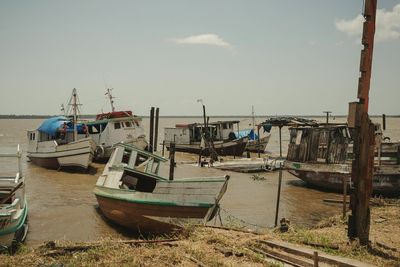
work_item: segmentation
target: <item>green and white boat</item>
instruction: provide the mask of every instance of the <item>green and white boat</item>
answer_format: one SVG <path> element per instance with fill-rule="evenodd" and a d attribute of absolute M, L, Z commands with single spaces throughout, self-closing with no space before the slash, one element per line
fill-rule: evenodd
<path fill-rule="evenodd" d="M 118 144 L 105 167 L 103 174 L 98 179 L 94 191 L 102 213 L 110 220 L 118 224 L 141 233 L 149 233 L 156 234 L 165 233 L 181 229 L 183 221 L 195 219 L 207 222 L 215 216 L 219 207 L 218 203 L 226 192 L 229 176 L 213 178 L 192 178 L 169 180 L 158 175 L 161 162 L 167 161 L 167 159 L 139 149 L 131 145 Z"/>
<path fill-rule="evenodd" d="M 22 153 L 18 144 L 16 152 L 8 153 L 10 152 L 0 152 L 0 156 L 2 160 L 2 165 L 0 170 L 1 174 L 0 179 L 0 246 L 4 248 L 11 248 L 16 244 L 23 242 L 26 237 L 28 229 L 27 220 L 28 208 L 25 195 L 25 180 L 21 170 L 21 159 Z M 17 158 L 18 162 L 18 168 L 17 173 L 13 176 L 9 174 L 12 158 Z"/>

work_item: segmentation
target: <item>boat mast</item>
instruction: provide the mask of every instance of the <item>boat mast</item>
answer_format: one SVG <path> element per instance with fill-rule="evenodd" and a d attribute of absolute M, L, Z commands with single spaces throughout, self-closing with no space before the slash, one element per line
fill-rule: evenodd
<path fill-rule="evenodd" d="M 73 111 L 73 117 L 74 133 L 74 141 L 78 140 L 77 139 L 77 93 L 75 88 L 74 87 L 72 95 L 73 99 L 73 105 L 72 103 Z"/>
<path fill-rule="evenodd" d="M 115 110 L 114 104 L 114 100 L 112 99 L 116 98 L 112 96 L 111 92 L 113 89 L 108 88 L 106 94 L 107 96 L 108 94 L 108 99 L 109 97 L 112 112 L 116 111 Z"/>
<path fill-rule="evenodd" d="M 252 125 L 253 131 L 255 128 L 255 117 L 254 106 L 252 106 Z"/>

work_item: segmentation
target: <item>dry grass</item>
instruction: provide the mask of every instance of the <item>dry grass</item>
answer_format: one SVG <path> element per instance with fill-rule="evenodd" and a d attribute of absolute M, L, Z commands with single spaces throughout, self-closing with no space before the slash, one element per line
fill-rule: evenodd
<path fill-rule="evenodd" d="M 282 266 L 275 262 L 267 262 L 263 256 L 248 249 L 257 244 L 257 240 L 282 240 L 298 244 L 315 243 L 322 245 L 320 249 L 328 253 L 353 258 L 380 266 L 400 266 L 400 207 L 398 203 L 390 206 L 377 206 L 372 208 L 371 233 L 371 248 L 358 247 L 357 243 L 348 241 L 346 233 L 346 223 L 338 215 L 322 222 L 312 229 L 296 229 L 291 227 L 287 233 L 281 233 L 271 230 L 256 235 L 251 233 L 229 230 L 188 226 L 176 242 L 134 245 L 124 244 L 114 240 L 107 239 L 101 241 L 99 246 L 68 252 L 54 253 L 58 249 L 50 248 L 35 248 L 21 247 L 18 253 L 13 256 L 0 253 L 0 266 L 198 266 L 197 260 L 206 266 Z M 56 248 L 60 246 L 69 246 L 74 247 L 87 244 L 75 244 L 63 242 L 57 244 Z M 332 246 L 338 246 L 338 249 L 333 249 Z"/>

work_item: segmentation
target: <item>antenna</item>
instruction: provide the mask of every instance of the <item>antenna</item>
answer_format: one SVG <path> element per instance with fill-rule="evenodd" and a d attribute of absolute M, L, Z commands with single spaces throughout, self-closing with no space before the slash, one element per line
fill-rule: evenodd
<path fill-rule="evenodd" d="M 114 104 L 114 100 L 112 99 L 116 98 L 112 96 L 111 91 L 114 89 L 112 88 L 108 88 L 105 94 L 106 95 L 108 95 L 108 99 L 109 97 L 112 112 L 116 111 L 115 110 Z"/>
<path fill-rule="evenodd" d="M 61 114 L 64 115 L 65 115 L 65 109 L 64 104 L 61 104 Z"/>

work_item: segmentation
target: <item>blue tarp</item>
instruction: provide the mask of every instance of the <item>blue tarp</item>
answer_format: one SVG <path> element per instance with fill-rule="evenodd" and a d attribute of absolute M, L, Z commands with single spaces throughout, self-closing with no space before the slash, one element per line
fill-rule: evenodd
<path fill-rule="evenodd" d="M 236 131 L 234 132 L 236 137 L 236 138 L 249 137 L 250 140 L 257 140 L 258 138 L 257 133 L 256 135 L 253 129 L 244 129 L 246 130 L 242 130 L 238 132 Z"/>
<path fill-rule="evenodd" d="M 48 134 L 51 136 L 56 136 L 56 134 L 63 126 L 64 122 L 68 123 L 67 124 L 67 132 L 73 132 L 73 124 L 69 118 L 62 116 L 56 116 L 58 117 L 53 117 L 46 120 L 42 123 L 38 129 L 40 131 Z M 83 134 L 83 124 L 77 124 L 77 130 L 79 134 Z"/>

